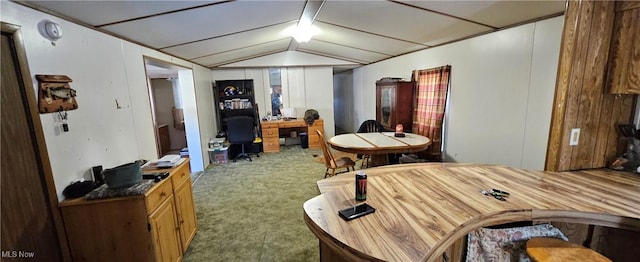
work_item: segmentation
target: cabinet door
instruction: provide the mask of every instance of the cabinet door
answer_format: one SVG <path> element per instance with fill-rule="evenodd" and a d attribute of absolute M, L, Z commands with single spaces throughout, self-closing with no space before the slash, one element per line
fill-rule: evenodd
<path fill-rule="evenodd" d="M 385 85 L 377 87 L 377 114 L 376 118 L 378 122 L 382 124 L 385 128 L 390 129 L 395 128 L 395 107 L 396 95 L 395 86 L 391 85 Z"/>
<path fill-rule="evenodd" d="M 153 240 L 155 253 L 156 257 L 156 261 L 180 261 L 182 253 L 178 237 L 174 201 L 173 196 L 171 196 L 166 200 L 149 216 L 149 221 Z"/>
<path fill-rule="evenodd" d="M 631 1 L 625 2 L 620 1 L 616 3 L 615 23 L 614 25 L 609 66 L 609 76 L 610 92 L 614 94 L 640 94 L 640 44 L 640 26 L 637 25 L 640 23 L 640 4 Z"/>
<path fill-rule="evenodd" d="M 188 248 L 189 244 L 195 235 L 197 230 L 197 223 L 194 203 L 191 182 L 190 180 L 186 180 L 176 189 L 174 194 L 177 211 L 178 224 L 181 244 L 183 254 Z"/>

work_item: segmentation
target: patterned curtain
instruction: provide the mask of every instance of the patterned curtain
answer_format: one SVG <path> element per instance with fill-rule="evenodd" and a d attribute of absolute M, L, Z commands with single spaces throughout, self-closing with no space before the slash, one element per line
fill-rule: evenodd
<path fill-rule="evenodd" d="M 436 68 L 421 70 L 414 70 L 411 77 L 416 84 L 416 98 L 414 110 L 412 132 L 425 136 L 431 139 L 432 143 L 428 151 L 429 157 L 435 160 L 442 160 L 442 127 L 446 105 L 450 76 L 451 66 L 448 65 Z"/>

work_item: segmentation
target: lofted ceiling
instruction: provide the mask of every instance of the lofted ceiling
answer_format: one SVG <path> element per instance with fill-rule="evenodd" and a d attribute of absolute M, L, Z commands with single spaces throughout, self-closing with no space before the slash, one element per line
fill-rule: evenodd
<path fill-rule="evenodd" d="M 564 14 L 566 0 L 526 1 L 433 1 L 333 0 L 315 1 L 292 0 L 284 1 L 262 0 L 197 1 L 93 1 L 16 1 L 22 4 L 128 40 L 209 68 L 230 67 L 248 67 L 252 62 L 263 61 L 267 58 L 285 59 L 293 54 L 317 65 L 329 65 L 345 68 L 352 68 L 373 63 L 397 56 L 541 19 Z M 300 44 L 284 33 L 286 29 L 297 24 L 301 18 L 311 19 L 320 32 L 309 41 Z"/>

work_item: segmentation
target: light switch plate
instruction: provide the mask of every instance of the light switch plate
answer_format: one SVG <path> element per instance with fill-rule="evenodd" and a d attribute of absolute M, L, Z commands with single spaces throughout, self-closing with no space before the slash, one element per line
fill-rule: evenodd
<path fill-rule="evenodd" d="M 571 131 L 570 140 L 569 144 L 570 146 L 574 146 L 578 145 L 580 133 L 580 128 L 573 128 Z"/>

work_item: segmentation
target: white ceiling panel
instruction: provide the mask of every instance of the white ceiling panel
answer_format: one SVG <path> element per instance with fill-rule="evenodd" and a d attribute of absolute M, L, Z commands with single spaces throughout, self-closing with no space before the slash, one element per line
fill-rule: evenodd
<path fill-rule="evenodd" d="M 40 6 L 66 16 L 75 18 L 88 24 L 95 26 L 142 17 L 188 8 L 210 4 L 223 1 L 144 1 L 98 1 L 94 0 L 88 1 L 25 1 Z"/>
<path fill-rule="evenodd" d="M 255 57 L 272 54 L 279 52 L 286 51 L 289 45 L 290 39 L 285 39 L 277 41 L 263 44 L 258 46 L 254 46 L 241 49 L 234 50 L 227 52 L 198 58 L 191 61 L 198 63 L 208 67 L 215 66 L 247 59 L 255 58 Z"/>
<path fill-rule="evenodd" d="M 319 54 L 327 56 L 331 56 L 335 58 L 345 60 L 364 63 L 369 63 L 373 61 L 378 61 L 392 56 L 390 55 L 362 50 L 315 40 L 312 40 L 306 43 L 302 43 L 298 45 L 298 50 L 315 54 Z"/>
<path fill-rule="evenodd" d="M 290 21 L 298 19 L 304 7 L 304 2 L 298 1 L 238 1 L 173 13 L 102 27 L 105 29 L 155 48 L 162 48 L 203 39 Z"/>
<path fill-rule="evenodd" d="M 428 45 L 435 45 L 465 36 L 471 35 L 490 30 L 491 28 L 443 15 L 433 13 L 416 8 L 392 2 L 380 1 L 363 2 L 353 1 L 327 1 L 316 19 L 320 21 L 333 23 L 355 29 Z"/>
<path fill-rule="evenodd" d="M 284 39 L 290 40 L 290 37 L 282 33 L 287 28 L 295 24 L 293 23 L 285 23 L 277 25 L 243 32 L 191 43 L 167 48 L 161 50 L 185 59 L 191 59 L 246 47 L 279 40 Z"/>
<path fill-rule="evenodd" d="M 529 22 L 562 14 L 565 8 L 565 0 L 467 0 L 461 1 L 423 0 L 413 1 L 355 0 L 212 0 L 208 1 L 192 0 L 183 1 L 169 0 L 93 0 L 85 1 L 17 1 L 17 3 L 89 26 L 93 28 L 158 50 L 204 66 L 215 67 L 246 65 L 251 62 L 278 64 L 273 59 L 289 59 L 285 63 L 298 66 L 305 62 L 325 65 L 329 63 L 350 68 L 355 64 L 364 65 L 438 45 L 498 30 L 525 22 Z M 308 43 L 297 43 L 290 37 L 282 34 L 284 29 L 297 23 L 302 17 L 315 19 L 313 23 L 321 32 Z M 289 60 L 302 58 L 299 63 Z M 324 56 L 327 60 L 317 59 Z"/>
<path fill-rule="evenodd" d="M 499 1 L 402 1 L 408 4 L 417 6 L 423 8 L 436 11 L 471 20 L 497 28 L 503 27 L 529 20 L 558 13 L 564 11 L 566 2 L 565 0 L 550 0 L 528 1 L 501 0 Z"/>
<path fill-rule="evenodd" d="M 335 26 L 317 21 L 314 25 L 318 26 L 320 33 L 312 39 L 315 39 L 365 50 L 390 55 L 396 55 L 400 49 L 404 53 L 422 49 L 429 47 L 429 46 L 411 42 L 403 41 L 374 34 L 370 34 L 346 28 Z"/>
<path fill-rule="evenodd" d="M 360 65 L 357 63 L 351 62 L 307 53 L 294 51 L 285 51 L 277 53 L 263 56 L 234 63 L 226 64 L 223 67 L 237 67 L 241 68 L 252 67 L 271 67 L 294 66 L 339 66 L 343 69 L 346 68 L 354 68 Z"/>

